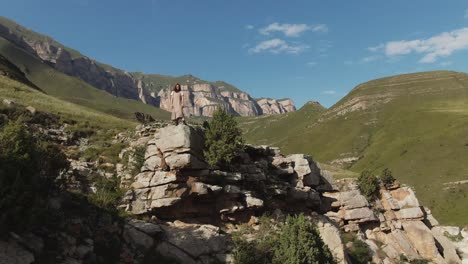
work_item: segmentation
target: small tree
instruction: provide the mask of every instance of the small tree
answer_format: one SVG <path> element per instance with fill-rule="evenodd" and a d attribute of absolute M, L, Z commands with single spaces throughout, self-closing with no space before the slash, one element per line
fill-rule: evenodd
<path fill-rule="evenodd" d="M 362 194 L 368 199 L 372 199 L 374 195 L 375 195 L 379 188 L 379 179 L 369 171 L 368 170 L 364 170 L 358 178 L 358 186 Z"/>
<path fill-rule="evenodd" d="M 395 182 L 395 178 L 394 178 L 390 169 L 386 168 L 382 171 L 381 180 L 381 181 L 385 187 L 389 187 L 390 186 Z"/>
<path fill-rule="evenodd" d="M 211 122 L 205 124 L 206 131 L 205 132 L 205 146 L 204 155 L 209 165 L 225 167 L 229 165 L 237 153 L 243 150 L 244 142 L 241 131 L 238 127 L 237 123 L 233 116 L 229 114 L 223 109 L 220 106 L 214 113 Z"/>
<path fill-rule="evenodd" d="M 281 230 L 276 250 L 275 250 L 272 263 L 277 264 L 285 264 L 320 263 L 335 263 L 332 255 L 327 245 L 325 245 L 319 234 L 319 232 L 316 227 L 312 225 L 312 223 L 302 215 L 296 216 L 288 216 L 285 224 Z"/>

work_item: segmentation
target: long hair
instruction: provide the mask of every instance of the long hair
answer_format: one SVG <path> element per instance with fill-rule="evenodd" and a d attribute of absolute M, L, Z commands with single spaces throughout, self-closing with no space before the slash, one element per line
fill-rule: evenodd
<path fill-rule="evenodd" d="M 181 85 L 178 83 L 176 83 L 173 89 L 174 92 L 180 92 L 181 90 Z"/>

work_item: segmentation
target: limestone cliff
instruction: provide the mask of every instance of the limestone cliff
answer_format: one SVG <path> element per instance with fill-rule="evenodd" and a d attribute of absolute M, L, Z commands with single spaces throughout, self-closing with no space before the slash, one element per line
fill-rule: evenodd
<path fill-rule="evenodd" d="M 261 99 L 257 99 L 257 102 L 260 107 L 261 108 L 263 113 L 267 115 L 276 114 L 281 114 L 289 112 L 294 111 L 296 110 L 295 106 L 292 100 L 290 99 L 284 99 L 280 100 L 268 98 L 259 98 Z"/>

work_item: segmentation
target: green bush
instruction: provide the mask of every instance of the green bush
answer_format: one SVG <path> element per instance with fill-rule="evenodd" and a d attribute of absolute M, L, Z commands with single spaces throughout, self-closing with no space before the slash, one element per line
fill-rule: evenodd
<path fill-rule="evenodd" d="M 243 150 L 244 142 L 241 131 L 236 121 L 233 116 L 229 114 L 222 108 L 218 108 L 214 113 L 211 122 L 205 122 L 205 146 L 204 155 L 206 160 L 210 166 L 228 167 L 231 163 L 232 159 L 236 156 L 237 153 Z"/>
<path fill-rule="evenodd" d="M 395 182 L 395 178 L 394 178 L 390 169 L 386 168 L 382 171 L 381 179 L 380 177 L 382 183 L 385 187 L 389 187 L 390 186 Z"/>
<path fill-rule="evenodd" d="M 357 183 L 358 181 L 358 186 L 362 194 L 369 200 L 374 198 L 377 193 L 379 189 L 380 183 L 378 178 L 369 171 L 368 170 L 364 170 L 358 178 Z"/>
<path fill-rule="evenodd" d="M 94 182 L 94 187 L 96 188 L 96 192 L 90 195 L 89 196 L 89 201 L 93 204 L 100 208 L 102 208 L 113 212 L 117 212 L 117 207 L 123 196 L 125 192 L 120 186 L 120 182 L 117 177 L 107 178 L 101 176 L 97 176 L 90 180 Z"/>
<path fill-rule="evenodd" d="M 325 245 L 321 238 L 317 229 L 303 214 L 296 216 L 288 216 L 285 224 L 282 228 L 279 237 L 276 250 L 274 251 L 273 264 L 290 264 L 313 263 L 335 263 L 332 255 L 327 245 Z"/>
<path fill-rule="evenodd" d="M 361 240 L 355 239 L 353 242 L 352 247 L 349 249 L 348 254 L 353 264 L 365 264 L 370 263 L 372 259 L 372 255 L 369 247 L 366 243 Z"/>
<path fill-rule="evenodd" d="M 67 169 L 69 164 L 65 156 L 57 145 L 37 139 L 28 130 L 24 125 L 24 120 L 20 118 L 15 121 L 11 121 L 6 124 L 0 132 L 0 212 L 0 233 L 8 231 L 25 231 L 33 227 L 41 224 L 47 216 L 47 212 L 46 207 L 47 199 L 54 186 L 53 181 L 61 171 Z"/>

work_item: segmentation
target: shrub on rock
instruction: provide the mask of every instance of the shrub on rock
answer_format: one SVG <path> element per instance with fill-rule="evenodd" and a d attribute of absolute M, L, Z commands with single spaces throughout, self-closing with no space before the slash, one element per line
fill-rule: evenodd
<path fill-rule="evenodd" d="M 376 194 L 379 189 L 380 183 L 378 178 L 368 170 L 364 170 L 358 178 L 357 183 L 358 181 L 358 186 L 362 194 L 368 199 L 372 199 Z"/>
<path fill-rule="evenodd" d="M 241 131 L 236 121 L 233 116 L 229 114 L 222 108 L 218 108 L 214 113 L 211 122 L 205 124 L 205 146 L 204 155 L 206 160 L 210 166 L 215 166 L 226 167 L 230 165 L 232 160 L 236 155 L 238 153 L 243 150 L 244 142 Z"/>
<path fill-rule="evenodd" d="M 382 174 L 380 178 L 382 183 L 385 187 L 389 187 L 390 186 L 394 183 L 396 179 L 394 178 L 390 169 L 386 168 L 382 171 Z"/>
<path fill-rule="evenodd" d="M 320 236 L 318 229 L 302 214 L 297 216 L 290 216 L 286 219 L 286 223 L 282 228 L 279 237 L 277 247 L 274 254 L 273 260 L 273 264 L 323 263 L 336 263 L 327 245 L 326 246 Z"/>

